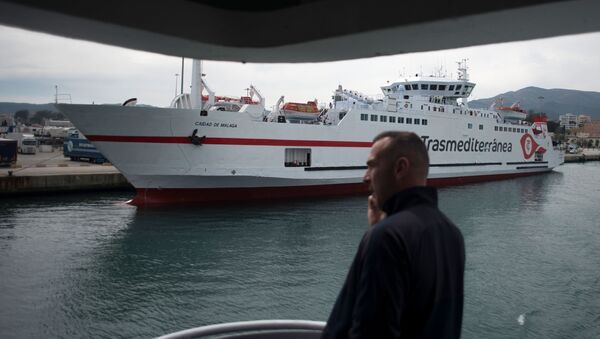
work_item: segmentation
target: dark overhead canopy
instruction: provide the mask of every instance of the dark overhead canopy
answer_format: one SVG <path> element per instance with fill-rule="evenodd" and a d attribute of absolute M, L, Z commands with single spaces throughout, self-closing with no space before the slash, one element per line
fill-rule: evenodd
<path fill-rule="evenodd" d="M 307 62 L 328 61 L 444 49 L 596 31 L 600 30 L 600 1 L 592 0 L 417 0 L 413 1 L 399 0 L 283 0 L 271 2 L 251 2 L 208 0 L 137 1 L 92 0 L 78 1 L 56 0 L 0 0 L 0 23 L 42 32 L 164 54 L 202 59 L 259 62 Z"/>

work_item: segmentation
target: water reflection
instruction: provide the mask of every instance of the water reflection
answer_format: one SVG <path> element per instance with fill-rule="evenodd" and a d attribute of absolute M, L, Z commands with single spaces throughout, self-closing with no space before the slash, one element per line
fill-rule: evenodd
<path fill-rule="evenodd" d="M 150 336 L 189 327 L 216 322 L 268 318 L 295 318 L 322 319 L 327 316 L 351 258 L 347 253 L 353 251 L 364 229 L 365 216 L 364 197 L 342 199 L 294 202 L 278 204 L 203 208 L 192 210 L 187 208 L 139 209 L 132 216 L 125 227 L 97 248 L 91 274 L 81 277 L 78 289 L 94 306 L 95 318 L 101 318 L 106 315 L 115 315 L 135 328 L 133 332 L 146 336 Z"/>
<path fill-rule="evenodd" d="M 129 192 L 60 196 L 0 202 L 0 306 L 0 337 L 150 337 L 184 328 L 217 322 L 271 318 L 298 318 L 324 320 L 329 312 L 366 226 L 366 203 L 363 197 L 195 208 L 137 209 L 121 203 L 130 197 Z M 463 231 L 467 250 L 466 296 L 463 338 L 549 337 L 593 337 L 600 332 L 600 320 L 596 311 L 600 303 L 600 237 L 598 199 L 600 195 L 600 163 L 560 167 L 558 173 L 504 181 L 440 189 L 440 206 Z"/>

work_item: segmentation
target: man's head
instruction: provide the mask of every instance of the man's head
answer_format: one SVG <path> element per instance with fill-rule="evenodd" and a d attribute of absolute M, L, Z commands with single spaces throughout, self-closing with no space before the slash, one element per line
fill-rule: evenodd
<path fill-rule="evenodd" d="M 392 132 L 383 132 L 374 138 L 372 147 L 367 160 L 367 164 L 368 168 L 362 180 L 369 185 L 369 187 L 381 208 L 385 201 L 395 193 L 407 188 L 415 186 L 425 186 L 428 173 L 429 165 L 429 160 L 426 148 L 421 139 L 415 133 L 394 131 Z"/>

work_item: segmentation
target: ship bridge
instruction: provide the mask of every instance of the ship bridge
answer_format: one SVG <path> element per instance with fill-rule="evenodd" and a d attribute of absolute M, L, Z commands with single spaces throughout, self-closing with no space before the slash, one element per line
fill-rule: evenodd
<path fill-rule="evenodd" d="M 470 95 L 476 84 L 468 81 L 469 79 L 467 63 L 467 58 L 457 62 L 458 66 L 458 75 L 457 79 L 451 79 L 441 74 L 441 71 L 436 75 L 425 76 L 417 74 L 413 77 L 403 79 L 386 86 L 381 87 L 384 96 L 397 100 L 402 99 L 407 100 L 411 99 L 432 101 L 444 103 L 456 103 L 457 99 L 461 98 L 465 102 Z"/>
<path fill-rule="evenodd" d="M 442 77 L 430 77 L 416 76 L 400 81 L 398 81 L 386 86 L 382 86 L 381 89 L 384 95 L 396 99 L 408 99 L 411 97 L 441 97 L 451 99 L 465 98 L 469 97 L 476 84 L 474 83 L 462 80 L 454 80 Z"/>

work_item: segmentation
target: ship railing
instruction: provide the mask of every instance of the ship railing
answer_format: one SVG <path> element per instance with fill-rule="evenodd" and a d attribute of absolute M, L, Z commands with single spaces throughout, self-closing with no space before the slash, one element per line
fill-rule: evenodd
<path fill-rule="evenodd" d="M 319 339 L 325 326 L 325 322 L 301 320 L 257 320 L 253 321 L 234 322 L 203 326 L 172 333 L 156 338 L 159 339 L 177 339 L 200 338 L 210 336 L 217 336 L 221 339 L 284 339 Z"/>

